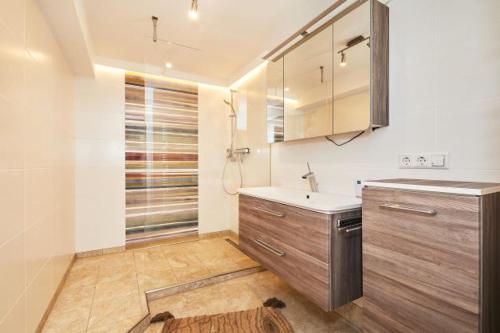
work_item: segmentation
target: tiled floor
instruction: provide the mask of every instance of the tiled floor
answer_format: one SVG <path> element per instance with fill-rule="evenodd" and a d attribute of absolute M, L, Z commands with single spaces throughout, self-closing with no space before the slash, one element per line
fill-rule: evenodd
<path fill-rule="evenodd" d="M 261 272 L 214 285 L 205 287 L 156 300 L 149 303 L 152 316 L 160 312 L 169 311 L 177 318 L 207 314 L 212 314 L 250 309 L 262 306 L 263 301 L 272 297 L 276 297 L 284 301 L 287 306 L 282 311 L 294 329 L 295 333 L 321 333 L 332 332 L 355 333 L 361 332 L 362 309 L 353 303 L 349 304 L 330 313 L 326 313 L 310 302 L 271 272 Z M 146 333 L 161 333 L 162 323 L 150 325 Z"/>
<path fill-rule="evenodd" d="M 138 322 L 147 312 L 147 308 L 144 292 L 150 290 L 250 267 L 254 267 L 256 263 L 236 249 L 222 238 L 212 238 L 178 244 L 162 245 L 142 249 L 128 250 L 121 253 L 78 259 L 73 266 L 66 282 L 47 321 L 43 331 L 47 333 L 115 332 L 120 333 L 125 332 Z M 196 305 L 193 294 L 187 302 Z"/>

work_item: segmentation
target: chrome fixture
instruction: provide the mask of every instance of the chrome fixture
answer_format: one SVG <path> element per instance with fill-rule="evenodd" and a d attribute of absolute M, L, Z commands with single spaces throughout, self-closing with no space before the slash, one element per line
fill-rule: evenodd
<path fill-rule="evenodd" d="M 189 17 L 194 20 L 198 19 L 198 0 L 192 0 L 191 5 L 191 7 L 189 13 Z"/>
<path fill-rule="evenodd" d="M 241 163 L 243 160 L 244 155 L 250 154 L 250 148 L 235 148 L 236 143 L 237 129 L 236 127 L 237 123 L 237 114 L 234 107 L 234 94 L 238 92 L 235 90 L 230 90 L 230 102 L 224 99 L 224 103 L 230 106 L 230 110 L 231 112 L 229 116 L 231 123 L 231 136 L 230 147 L 226 149 L 226 160 L 223 169 L 221 180 L 223 188 L 226 193 L 230 195 L 235 195 L 239 192 L 236 191 L 232 192 L 226 188 L 225 180 L 226 176 L 226 172 L 227 166 L 229 162 L 236 162 L 238 170 L 239 178 L 239 188 L 243 187 L 243 179 L 241 167 Z"/>
<path fill-rule="evenodd" d="M 314 172 L 311 171 L 309 163 L 307 161 L 308 172 L 302 176 L 302 179 L 307 179 L 309 182 L 310 186 L 310 190 L 313 192 L 319 192 L 318 184 L 316 180 Z"/>

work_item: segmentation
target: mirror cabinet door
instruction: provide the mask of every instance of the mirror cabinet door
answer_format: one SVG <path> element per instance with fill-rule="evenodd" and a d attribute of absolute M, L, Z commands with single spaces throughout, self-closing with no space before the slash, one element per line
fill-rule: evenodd
<path fill-rule="evenodd" d="M 387 96 L 387 71 L 380 71 L 380 82 L 384 83 L 384 91 L 371 86 L 372 78 L 371 59 L 374 53 L 370 51 L 371 35 L 371 24 L 377 27 L 380 21 L 380 34 L 385 33 L 373 47 L 382 49 L 380 57 L 386 62 L 388 28 L 387 19 L 387 10 L 383 8 L 379 20 L 371 19 L 371 5 L 374 1 L 367 1 L 343 16 L 325 29 L 305 37 L 287 50 L 281 58 L 268 63 L 267 112 L 268 142 L 286 141 L 358 132 L 368 129 L 372 123 L 372 93 Z M 387 107 L 379 111 L 387 115 Z M 387 120 L 378 126 L 387 126 Z M 380 42 L 385 43 L 378 48 Z M 376 100 L 382 98 L 377 95 Z"/>
<path fill-rule="evenodd" d="M 339 134 L 362 131 L 370 128 L 370 49 L 369 45 L 370 29 L 370 2 L 365 3 L 333 24 L 334 38 L 334 68 L 333 72 L 334 88 L 334 100 L 333 104 L 334 116 L 334 129 L 333 134 Z"/>
<path fill-rule="evenodd" d="M 332 99 L 333 88 L 332 83 L 332 54 L 333 32 L 331 26 L 312 37 L 307 39 L 284 56 L 284 137 L 285 141 L 329 135 L 333 134 Z"/>
<path fill-rule="evenodd" d="M 267 65 L 267 71 L 266 75 L 267 81 L 267 90 L 266 94 L 267 104 L 267 117 L 266 121 L 267 125 L 267 143 L 281 142 L 284 141 L 284 87 L 283 64 L 283 57 L 275 61 L 270 61 Z"/>

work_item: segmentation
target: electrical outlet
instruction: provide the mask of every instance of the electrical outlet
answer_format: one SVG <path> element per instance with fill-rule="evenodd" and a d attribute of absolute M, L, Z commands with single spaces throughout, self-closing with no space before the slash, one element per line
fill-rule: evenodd
<path fill-rule="evenodd" d="M 408 153 L 404 154 L 399 154 L 399 168 L 406 169 L 448 169 L 448 153 Z"/>
<path fill-rule="evenodd" d="M 414 156 L 414 166 L 417 168 L 427 168 L 429 165 L 430 158 L 429 155 L 423 154 L 417 154 L 415 155 Z"/>
<path fill-rule="evenodd" d="M 403 155 L 399 155 L 399 167 L 402 168 L 411 168 L 412 166 L 412 159 L 410 155 L 408 154 L 401 154 Z"/>

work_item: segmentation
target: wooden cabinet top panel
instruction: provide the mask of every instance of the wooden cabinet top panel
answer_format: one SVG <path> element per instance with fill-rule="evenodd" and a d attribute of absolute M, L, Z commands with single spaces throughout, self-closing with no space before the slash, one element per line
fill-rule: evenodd
<path fill-rule="evenodd" d="M 365 186 L 413 190 L 456 194 L 469 195 L 483 195 L 500 192 L 500 183 L 468 182 L 470 181 L 454 181 L 436 180 L 396 178 L 397 179 L 392 179 L 372 180 L 363 182 Z"/>

